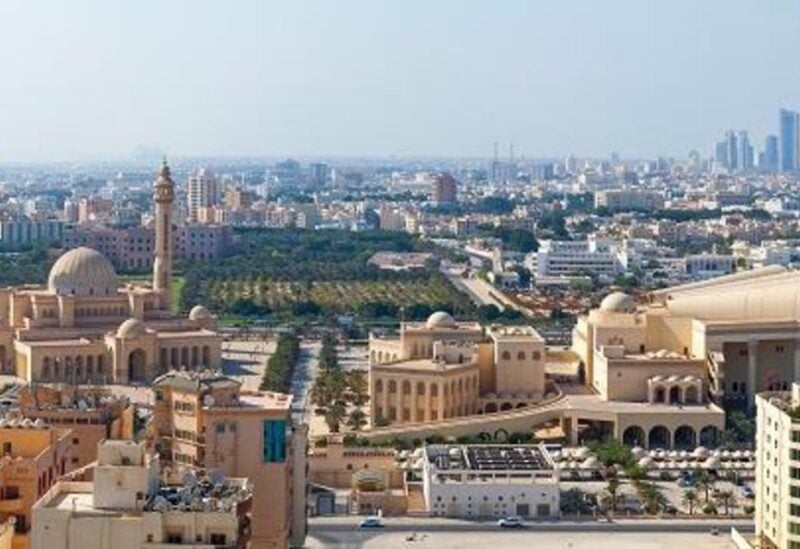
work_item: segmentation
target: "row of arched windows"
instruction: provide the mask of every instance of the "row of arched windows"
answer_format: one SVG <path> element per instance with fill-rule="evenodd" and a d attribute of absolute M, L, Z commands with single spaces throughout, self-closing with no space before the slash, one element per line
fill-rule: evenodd
<path fill-rule="evenodd" d="M 511 360 L 512 356 L 510 352 L 506 350 L 501 355 L 502 360 Z M 540 351 L 533 351 L 531 354 L 531 359 L 538 360 L 542 357 Z M 517 360 L 526 360 L 527 355 L 526 355 L 525 351 L 518 351 L 517 356 Z"/>

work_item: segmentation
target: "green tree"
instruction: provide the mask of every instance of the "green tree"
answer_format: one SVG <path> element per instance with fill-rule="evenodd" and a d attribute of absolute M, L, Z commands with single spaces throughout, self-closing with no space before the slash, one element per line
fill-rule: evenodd
<path fill-rule="evenodd" d="M 692 515 L 694 511 L 694 507 L 698 499 L 698 495 L 696 491 L 692 489 L 688 489 L 684 491 L 682 500 L 684 504 L 688 506 L 689 510 L 689 514 Z"/>
<path fill-rule="evenodd" d="M 608 479 L 605 490 L 609 497 L 610 501 L 610 508 L 612 512 L 616 511 L 619 492 L 621 486 L 621 482 L 616 477 L 612 476 L 612 477 Z"/>
<path fill-rule="evenodd" d="M 323 417 L 331 433 L 339 433 L 341 424 L 347 416 L 347 403 L 346 399 L 347 383 L 345 374 L 339 370 L 327 370 L 318 375 L 311 392 L 311 401 L 315 408 L 315 413 Z"/>
<path fill-rule="evenodd" d="M 697 476 L 695 483 L 696 487 L 704 492 L 704 501 L 707 505 L 709 502 L 710 491 L 712 490 L 715 485 L 714 479 L 706 472 L 704 471 Z"/>
<path fill-rule="evenodd" d="M 736 500 L 735 495 L 732 490 L 727 489 L 718 491 L 714 497 L 716 503 L 724 507 L 724 511 L 727 516 L 730 512 L 730 508 L 736 504 Z"/>
<path fill-rule="evenodd" d="M 350 429 L 354 431 L 360 431 L 367 424 L 367 420 L 366 413 L 360 408 L 354 408 L 350 413 L 347 420 L 347 424 Z"/>

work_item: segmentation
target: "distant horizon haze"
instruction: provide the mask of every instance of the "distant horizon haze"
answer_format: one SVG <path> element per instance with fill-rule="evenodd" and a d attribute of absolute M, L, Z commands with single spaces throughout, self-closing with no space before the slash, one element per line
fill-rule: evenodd
<path fill-rule="evenodd" d="M 279 2 L 270 0 L 138 2 L 3 0 L 0 11 L 0 164 L 131 158 L 143 146 L 181 157 L 401 157 L 489 158 L 497 141 L 504 159 L 511 141 L 519 158 L 607 157 L 614 151 L 624 158 L 685 157 L 693 148 L 706 158 L 726 130 L 747 130 L 758 152 L 768 133 L 777 133 L 778 109 L 800 110 L 800 75 L 796 61 L 800 46 L 800 1 L 776 0 L 768 4 L 717 0 L 654 2 L 630 0 L 481 0 L 410 0 L 394 3 L 357 0 Z"/>

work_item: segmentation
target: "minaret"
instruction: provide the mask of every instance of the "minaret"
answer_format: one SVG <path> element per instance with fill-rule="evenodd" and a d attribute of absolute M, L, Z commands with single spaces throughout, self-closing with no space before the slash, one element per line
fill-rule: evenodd
<path fill-rule="evenodd" d="M 159 294 L 160 308 L 167 311 L 171 305 L 171 275 L 173 242 L 172 233 L 172 207 L 175 196 L 175 185 L 171 178 L 170 170 L 165 159 L 160 170 L 159 175 L 154 185 L 155 219 L 155 252 L 153 278 L 153 288 Z"/>

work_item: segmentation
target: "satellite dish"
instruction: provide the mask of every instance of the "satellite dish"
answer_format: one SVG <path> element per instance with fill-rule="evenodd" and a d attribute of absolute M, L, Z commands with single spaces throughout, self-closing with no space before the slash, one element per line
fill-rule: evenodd
<path fill-rule="evenodd" d="M 211 481 L 215 486 L 220 485 L 224 483 L 225 477 L 223 473 L 219 470 L 213 470 L 210 474 Z"/>
<path fill-rule="evenodd" d="M 212 394 L 208 394 L 204 396 L 203 400 L 204 406 L 209 407 L 213 407 L 215 403 L 215 399 Z"/>
<path fill-rule="evenodd" d="M 182 478 L 183 484 L 188 487 L 192 488 L 196 486 L 198 481 L 196 475 L 191 471 L 187 471 Z"/>
<path fill-rule="evenodd" d="M 170 506 L 168 500 L 164 497 L 159 495 L 155 497 L 152 506 L 155 511 L 161 512 L 165 512 L 169 510 Z"/>

